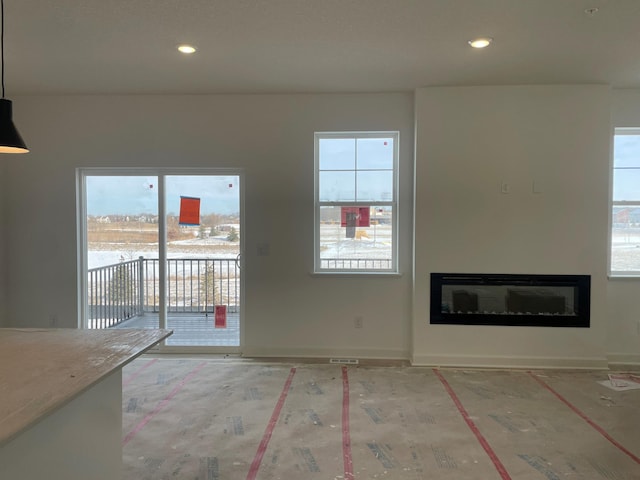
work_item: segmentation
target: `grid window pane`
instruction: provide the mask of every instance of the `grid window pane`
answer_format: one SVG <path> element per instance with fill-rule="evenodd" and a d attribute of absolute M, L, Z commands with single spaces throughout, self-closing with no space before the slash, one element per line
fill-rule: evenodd
<path fill-rule="evenodd" d="M 342 221 L 342 209 L 351 207 L 331 206 L 322 206 L 320 210 L 320 220 L 319 224 L 321 268 L 326 269 L 351 270 L 390 270 L 393 264 L 392 260 L 393 230 L 393 216 L 391 207 L 368 207 L 370 216 L 368 226 L 356 226 L 344 225 Z"/>
<path fill-rule="evenodd" d="M 366 201 L 383 201 L 387 202 L 393 200 L 393 171 L 357 171 L 357 199 L 359 202 Z"/>
<path fill-rule="evenodd" d="M 611 263 L 611 271 L 626 272 L 640 271 L 640 203 L 633 205 L 623 205 L 625 206 L 614 205 L 612 209 Z"/>
<path fill-rule="evenodd" d="M 613 175 L 613 201 L 629 201 L 640 200 L 640 168 L 636 169 L 622 169 L 614 168 Z"/>
<path fill-rule="evenodd" d="M 640 135 L 622 134 L 624 135 L 615 135 L 614 140 L 614 167 L 618 168 L 635 167 L 640 168 Z"/>
<path fill-rule="evenodd" d="M 355 171 L 321 171 L 319 174 L 319 201 L 355 201 Z"/>
<path fill-rule="evenodd" d="M 342 138 L 327 138 L 319 140 L 319 170 L 354 170 L 356 166 L 355 160 L 356 158 L 356 143 L 355 139 L 351 138 L 346 139 Z"/>
<path fill-rule="evenodd" d="M 359 170 L 364 169 L 373 169 L 382 170 L 380 169 L 392 170 L 394 162 L 394 143 L 392 138 L 362 138 L 357 140 L 357 167 Z"/>

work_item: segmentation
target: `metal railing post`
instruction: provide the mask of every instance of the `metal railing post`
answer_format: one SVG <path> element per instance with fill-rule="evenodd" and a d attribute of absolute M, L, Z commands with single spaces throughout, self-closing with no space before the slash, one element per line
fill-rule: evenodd
<path fill-rule="evenodd" d="M 208 317 L 208 288 L 209 290 L 208 284 L 209 278 L 208 260 L 205 259 L 205 267 L 204 271 L 205 281 L 205 301 L 204 305 L 205 317 Z"/>
<path fill-rule="evenodd" d="M 139 256 L 138 263 L 138 284 L 139 296 L 138 294 L 139 303 L 138 307 L 139 307 L 138 311 L 139 315 L 144 313 L 144 284 L 145 286 L 144 277 L 144 256 Z"/>

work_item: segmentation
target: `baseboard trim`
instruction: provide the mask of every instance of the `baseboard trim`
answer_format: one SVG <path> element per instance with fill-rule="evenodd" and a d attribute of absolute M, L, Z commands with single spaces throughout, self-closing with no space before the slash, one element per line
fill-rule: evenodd
<path fill-rule="evenodd" d="M 411 359 L 411 365 L 416 366 L 443 367 L 493 368 L 510 369 L 537 369 L 541 368 L 548 369 L 601 369 L 605 370 L 610 367 L 606 357 L 527 357 L 505 356 L 466 356 L 458 355 L 454 356 L 440 355 L 414 355 Z"/>
<path fill-rule="evenodd" d="M 617 369 L 626 370 L 630 369 L 632 370 L 636 370 L 640 369 L 640 354 L 636 355 L 632 354 L 611 353 L 607 355 L 608 361 L 610 368 Z"/>
<path fill-rule="evenodd" d="M 395 350 L 363 349 L 328 349 L 306 348 L 278 348 L 244 347 L 242 353 L 242 357 L 261 358 L 301 358 L 306 359 L 310 358 L 325 359 L 329 360 L 330 358 L 380 360 L 402 360 L 406 362 L 409 357 L 408 351 Z"/>
<path fill-rule="evenodd" d="M 640 369 L 640 354 L 609 353 L 604 357 L 534 357 L 500 356 L 431 355 L 411 355 L 405 350 L 353 349 L 281 348 L 245 347 L 239 356 L 249 359 L 253 358 L 276 359 L 311 359 L 328 362 L 332 358 L 382 361 L 407 362 L 412 366 L 461 368 L 532 369 L 599 369 L 636 370 Z M 188 354 L 201 353 L 197 351 L 189 349 L 185 351 L 169 349 L 151 352 L 157 354 L 175 353 Z"/>

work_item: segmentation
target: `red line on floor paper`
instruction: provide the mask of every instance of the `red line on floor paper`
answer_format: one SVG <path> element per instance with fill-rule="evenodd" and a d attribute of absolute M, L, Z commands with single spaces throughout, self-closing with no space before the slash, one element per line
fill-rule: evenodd
<path fill-rule="evenodd" d="M 640 458 L 632 453 L 612 437 L 601 427 L 592 420 L 584 413 L 571 403 L 559 393 L 556 391 L 549 385 L 531 372 L 528 372 L 530 376 L 567 406 L 575 413 L 579 416 L 611 443 L 628 456 L 636 463 L 640 465 Z"/>
<path fill-rule="evenodd" d="M 251 465 L 247 476 L 247 480 L 251 480 L 255 479 L 263 457 L 265 453 L 274 429 L 279 418 L 285 401 L 291 385 L 293 377 L 296 372 L 296 368 L 291 368 L 290 372 L 273 412 L 262 439 L 260 443 L 253 461 Z"/>
<path fill-rule="evenodd" d="M 344 476 L 345 480 L 354 480 L 353 469 L 353 465 L 350 438 L 349 413 L 349 389 L 348 370 L 346 366 L 342 366 L 343 393 L 342 416 L 343 457 L 344 461 Z"/>
<path fill-rule="evenodd" d="M 148 362 L 143 366 L 138 369 L 133 373 L 125 380 L 123 382 L 123 387 L 127 386 L 133 380 L 143 371 L 157 361 L 158 360 L 157 358 Z"/>
<path fill-rule="evenodd" d="M 512 480 L 506 469 L 496 454 L 471 418 L 454 391 L 442 374 L 436 369 L 432 369 L 441 382 L 452 399 L 466 423 L 474 434 L 485 451 L 493 463 L 497 470 L 503 480 Z"/>
<path fill-rule="evenodd" d="M 203 368 L 206 362 L 202 362 L 194 369 L 190 373 L 186 375 L 180 383 L 160 402 L 158 404 L 153 411 L 146 415 L 123 440 L 123 446 L 127 444 L 152 418 L 167 406 L 170 401 L 184 386 L 192 378 Z"/>

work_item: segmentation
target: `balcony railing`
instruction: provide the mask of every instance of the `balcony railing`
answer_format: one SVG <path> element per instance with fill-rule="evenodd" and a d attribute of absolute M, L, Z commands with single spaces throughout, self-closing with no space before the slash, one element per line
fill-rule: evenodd
<path fill-rule="evenodd" d="M 91 269 L 88 272 L 88 286 L 89 328 L 109 328 L 135 316 L 148 312 L 158 313 L 160 306 L 160 289 L 159 260 L 140 257 L 139 259 Z M 167 280 L 166 284 L 167 312 L 172 314 L 189 313 L 200 313 L 206 315 L 213 313 L 215 305 L 226 305 L 228 312 L 238 312 L 240 300 L 240 267 L 237 259 L 205 258 L 185 259 L 167 259 Z"/>
<path fill-rule="evenodd" d="M 392 259 L 360 258 L 320 258 L 320 266 L 322 269 L 351 270 L 365 269 L 376 270 L 390 270 L 392 267 Z"/>

